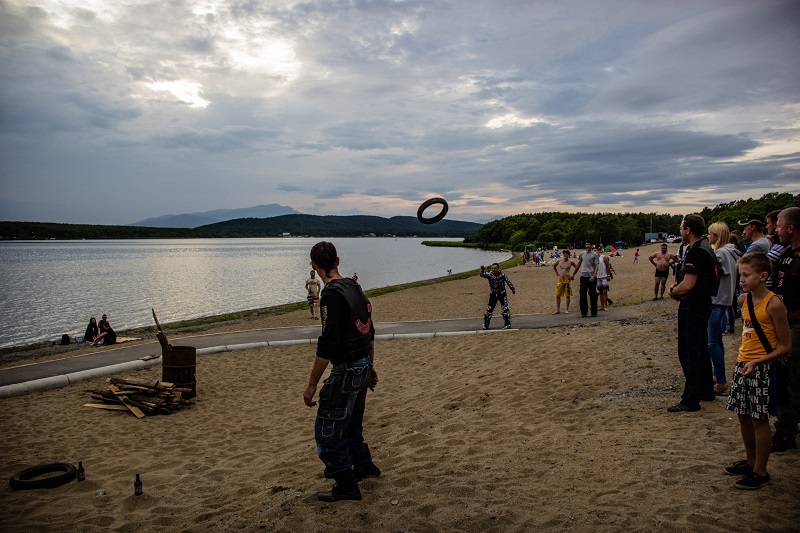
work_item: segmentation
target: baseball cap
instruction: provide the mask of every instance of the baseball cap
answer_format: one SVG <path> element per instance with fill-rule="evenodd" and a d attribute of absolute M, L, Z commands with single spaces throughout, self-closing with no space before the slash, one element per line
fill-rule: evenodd
<path fill-rule="evenodd" d="M 745 219 L 739 221 L 739 226 L 745 226 L 749 224 L 753 224 L 761 226 L 766 226 L 766 221 L 764 217 L 760 215 L 753 214 L 749 214 Z"/>

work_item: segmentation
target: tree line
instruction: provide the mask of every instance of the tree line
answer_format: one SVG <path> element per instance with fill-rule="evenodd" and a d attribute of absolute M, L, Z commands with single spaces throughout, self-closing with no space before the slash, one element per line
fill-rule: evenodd
<path fill-rule="evenodd" d="M 644 242 L 645 233 L 655 233 L 664 232 L 677 235 L 684 214 L 676 215 L 649 213 L 589 213 L 545 212 L 514 215 L 490 222 L 481 227 L 474 236 L 468 237 L 465 242 L 485 246 L 502 244 L 516 251 L 521 251 L 527 243 L 544 248 L 576 246 L 581 249 L 586 240 L 596 243 L 611 244 L 617 241 L 623 241 L 632 247 Z M 731 229 L 739 228 L 738 221 L 746 218 L 748 214 L 760 214 L 764 216 L 773 210 L 800 206 L 800 196 L 786 193 L 771 192 L 757 199 L 750 198 L 705 208 L 699 212 L 707 224 L 718 221 L 726 222 Z"/>

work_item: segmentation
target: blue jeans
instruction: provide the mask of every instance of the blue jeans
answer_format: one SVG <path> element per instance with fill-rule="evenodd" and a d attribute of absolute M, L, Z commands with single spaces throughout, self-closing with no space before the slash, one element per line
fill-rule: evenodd
<path fill-rule="evenodd" d="M 708 345 L 708 349 L 713 367 L 713 372 L 717 383 L 727 383 L 724 359 L 723 333 L 725 325 L 727 311 L 730 306 L 712 305 L 710 317 L 707 324 Z"/>
<path fill-rule="evenodd" d="M 716 397 L 713 389 L 712 366 L 708 348 L 708 324 L 711 311 L 711 305 L 691 305 L 682 300 L 678 309 L 678 355 L 685 379 L 685 383 L 681 403 L 689 407 L 699 407 L 700 400 L 712 400 Z"/>
<path fill-rule="evenodd" d="M 735 333 L 736 314 L 734 306 L 726 306 L 726 316 L 727 318 L 725 324 L 725 331 L 732 334 Z"/>
<path fill-rule="evenodd" d="M 365 357 L 356 362 L 335 364 L 319 393 L 318 409 L 315 424 L 315 437 L 318 455 L 325 465 L 324 476 L 331 479 L 337 474 L 350 470 L 354 465 L 359 466 L 369 464 L 372 460 L 369 448 L 363 437 L 363 420 L 366 396 L 371 376 L 371 367 L 369 357 Z"/>

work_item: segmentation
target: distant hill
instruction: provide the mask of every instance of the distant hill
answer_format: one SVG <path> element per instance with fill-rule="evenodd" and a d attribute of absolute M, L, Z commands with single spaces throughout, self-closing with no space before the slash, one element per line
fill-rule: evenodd
<path fill-rule="evenodd" d="M 279 237 L 287 233 L 293 236 L 334 237 L 355 237 L 368 235 L 385 236 L 453 237 L 462 238 L 475 234 L 482 226 L 476 223 L 444 220 L 432 225 L 421 224 L 415 217 L 398 217 L 386 218 L 375 216 L 323 216 L 296 214 L 264 218 L 244 218 L 211 224 L 195 228 L 165 228 L 155 227 L 94 225 L 0 221 L 0 240 L 24 240 L 137 239 L 251 237 Z"/>
<path fill-rule="evenodd" d="M 245 208 L 231 209 L 223 209 L 174 215 L 167 215 L 142 220 L 128 225 L 132 226 L 168 228 L 193 228 L 230 220 L 244 218 L 266 218 L 289 214 L 298 214 L 299 212 L 288 206 L 283 206 L 279 204 L 270 204 Z"/>
<path fill-rule="evenodd" d="M 379 236 L 395 235 L 400 236 L 443 237 L 456 237 L 461 238 L 475 234 L 482 225 L 477 223 L 448 220 L 443 220 L 435 224 L 421 224 L 416 217 L 398 216 L 388 218 L 364 215 L 340 216 L 323 216 L 299 214 L 294 214 L 263 218 L 245 218 L 212 224 L 197 228 L 232 237 L 269 237 L 280 236 L 287 233 L 293 236 L 344 237 L 366 236 L 372 234 Z"/>

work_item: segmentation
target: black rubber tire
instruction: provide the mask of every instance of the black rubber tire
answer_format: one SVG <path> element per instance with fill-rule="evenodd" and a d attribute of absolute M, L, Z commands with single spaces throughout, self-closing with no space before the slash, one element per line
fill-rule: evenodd
<path fill-rule="evenodd" d="M 11 488 L 18 490 L 24 490 L 44 488 L 54 488 L 75 479 L 76 475 L 76 470 L 75 466 L 69 463 L 51 463 L 27 468 L 13 475 L 10 481 Z M 61 472 L 55 476 L 39 477 L 52 472 Z"/>
<path fill-rule="evenodd" d="M 431 198 L 422 203 L 417 212 L 417 217 L 420 222 L 424 224 L 432 224 L 438 222 L 444 218 L 448 211 L 449 206 L 445 199 L 440 197 L 434 197 L 436 198 Z M 429 218 L 423 217 L 423 214 L 426 209 L 433 204 L 441 204 L 443 207 L 440 213 L 433 217 Z"/>

